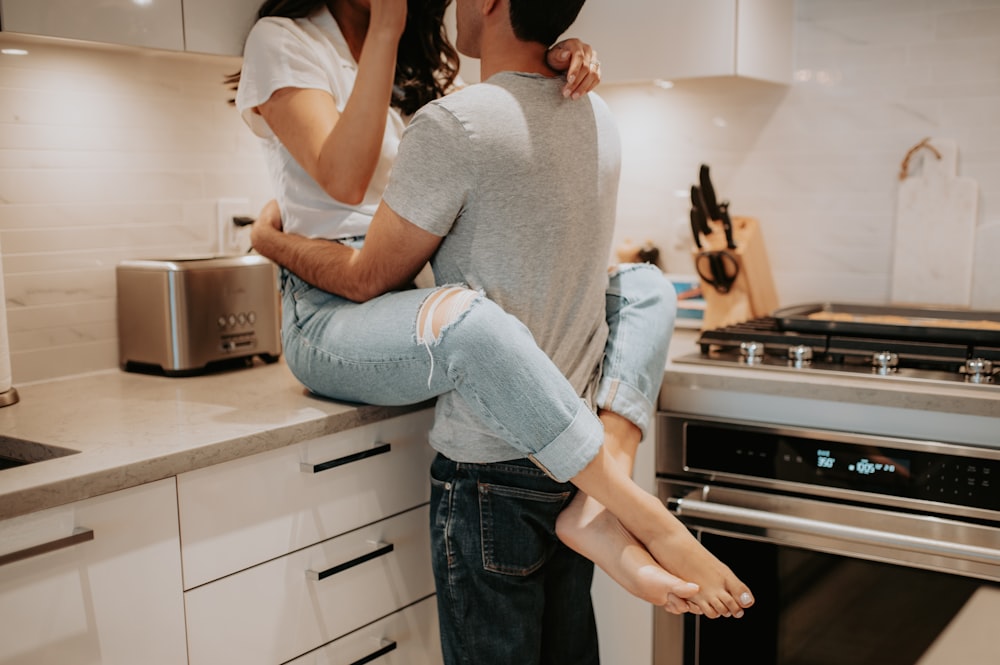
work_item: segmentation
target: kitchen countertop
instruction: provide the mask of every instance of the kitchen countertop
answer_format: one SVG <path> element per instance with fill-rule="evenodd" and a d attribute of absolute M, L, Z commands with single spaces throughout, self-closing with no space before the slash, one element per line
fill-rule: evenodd
<path fill-rule="evenodd" d="M 172 378 L 113 370 L 52 381 L 17 386 L 20 402 L 0 409 L 0 439 L 20 439 L 81 452 L 0 471 L 0 519 L 7 518 L 173 476 L 191 470 L 274 449 L 428 407 L 430 402 L 410 407 L 377 407 L 342 403 L 313 396 L 300 385 L 283 361 L 203 376 Z"/>
<path fill-rule="evenodd" d="M 112 370 L 69 378 L 19 386 L 20 403 L 0 409 L 0 446 L 5 439 L 19 439 L 80 451 L 76 454 L 0 471 L 0 520 L 176 475 L 191 470 L 274 449 L 428 407 L 430 402 L 410 407 L 374 407 L 342 403 L 312 396 L 299 384 L 282 361 L 227 372 L 195 377 L 171 378 Z M 727 400 L 755 415 L 797 400 L 807 399 L 826 404 L 861 402 L 895 408 L 908 423 L 919 413 L 937 423 L 958 416 L 976 430 L 983 429 L 984 444 L 1000 445 L 1000 392 L 990 392 L 860 380 L 838 380 L 780 372 L 740 372 L 741 368 L 721 368 L 672 362 L 667 364 L 660 407 L 695 412 L 710 411 Z M 672 358 L 696 351 L 696 331 L 677 330 L 671 349 Z M 747 394 L 770 401 L 748 399 Z"/>

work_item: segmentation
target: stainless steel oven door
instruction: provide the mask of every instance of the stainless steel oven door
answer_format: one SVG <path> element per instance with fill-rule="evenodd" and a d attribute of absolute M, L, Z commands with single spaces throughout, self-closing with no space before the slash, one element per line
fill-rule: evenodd
<path fill-rule="evenodd" d="M 729 665 L 735 661 L 784 665 L 938 665 L 1000 663 L 1000 642 L 993 631 L 980 629 L 1000 614 L 1000 527 L 985 522 L 963 521 L 855 504 L 660 479 L 660 497 L 697 535 L 704 545 L 728 564 L 753 589 L 758 603 L 741 619 L 708 620 L 656 612 L 655 665 Z"/>

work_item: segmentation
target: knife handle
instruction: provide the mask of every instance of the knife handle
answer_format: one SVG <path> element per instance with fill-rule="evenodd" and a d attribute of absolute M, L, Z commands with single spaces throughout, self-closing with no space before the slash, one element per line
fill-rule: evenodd
<path fill-rule="evenodd" d="M 695 244 L 698 249 L 702 249 L 701 230 L 698 215 L 698 211 L 692 208 L 690 212 L 690 219 L 691 229 Z"/>
<path fill-rule="evenodd" d="M 734 240 L 732 222 L 728 212 L 728 202 L 722 202 L 719 205 L 722 222 L 727 244 L 727 248 L 732 250 L 737 248 Z"/>

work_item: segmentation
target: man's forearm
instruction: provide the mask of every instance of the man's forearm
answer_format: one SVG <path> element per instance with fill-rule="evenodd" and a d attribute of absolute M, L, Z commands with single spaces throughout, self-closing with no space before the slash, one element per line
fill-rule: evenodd
<path fill-rule="evenodd" d="M 334 294 L 355 301 L 364 301 L 371 297 L 361 286 L 355 261 L 357 250 L 336 242 L 323 239 L 317 239 L 275 231 L 257 239 L 253 247 L 261 254 L 289 270 L 308 283 Z"/>

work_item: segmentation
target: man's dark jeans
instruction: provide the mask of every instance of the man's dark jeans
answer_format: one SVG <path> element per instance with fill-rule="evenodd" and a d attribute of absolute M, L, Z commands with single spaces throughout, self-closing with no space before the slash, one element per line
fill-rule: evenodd
<path fill-rule="evenodd" d="M 431 540 L 444 661 L 448 665 L 597 665 L 599 661 L 596 627 L 590 593 L 594 565 L 559 542 L 555 533 L 555 519 L 576 493 L 574 485 L 553 481 L 528 460 L 488 464 L 456 463 L 439 454 L 431 466 Z"/>

